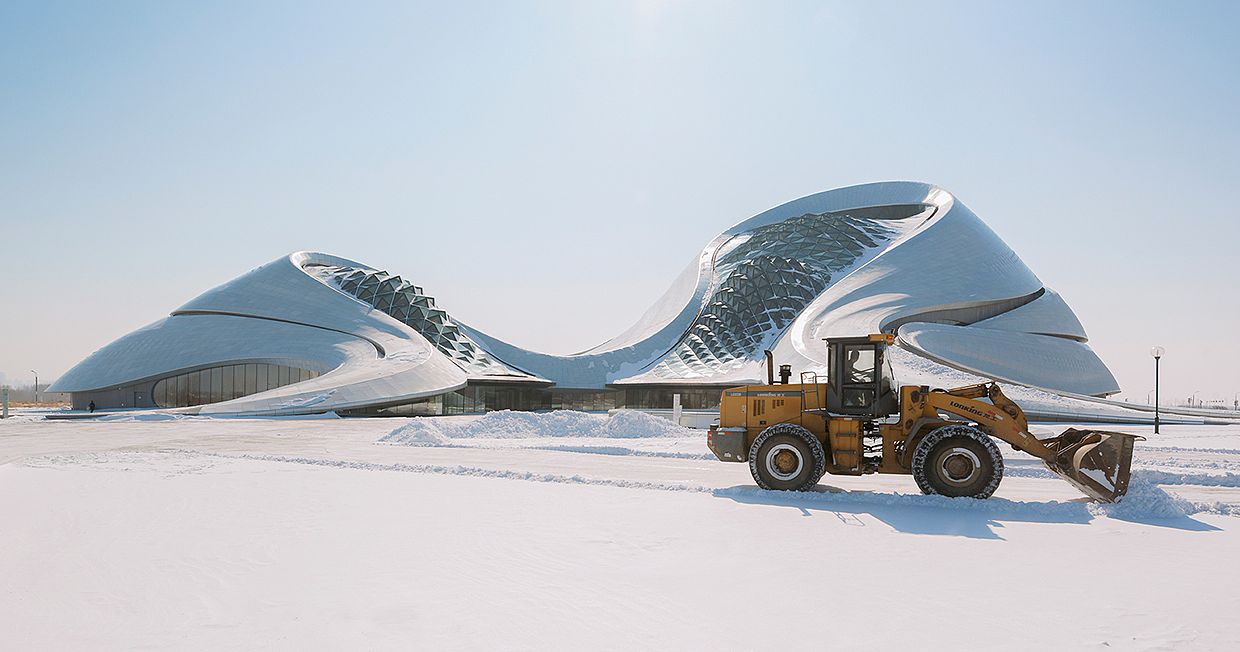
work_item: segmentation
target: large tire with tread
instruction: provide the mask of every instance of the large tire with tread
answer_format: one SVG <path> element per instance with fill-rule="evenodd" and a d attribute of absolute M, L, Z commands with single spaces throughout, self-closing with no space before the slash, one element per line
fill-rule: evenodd
<path fill-rule="evenodd" d="M 995 492 L 1002 478 L 1004 467 L 1001 454 L 991 438 L 976 428 L 960 425 L 949 425 L 938 428 L 923 438 L 914 451 L 912 462 L 912 473 L 922 493 L 958 497 L 988 498 Z"/>
<path fill-rule="evenodd" d="M 794 424 L 777 424 L 767 428 L 755 440 L 749 451 L 749 467 L 756 483 L 763 489 L 804 491 L 812 489 L 826 472 L 826 453 L 816 437 L 806 429 Z"/>

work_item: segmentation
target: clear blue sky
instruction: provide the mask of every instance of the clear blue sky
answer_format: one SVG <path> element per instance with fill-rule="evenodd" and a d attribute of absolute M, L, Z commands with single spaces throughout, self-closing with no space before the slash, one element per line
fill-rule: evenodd
<path fill-rule="evenodd" d="M 1240 389 L 1237 192 L 1240 187 L 1240 54 L 1234 34 L 1240 3 L 1046 2 L 1033 3 L 634 2 L 265 3 L 213 2 L 4 3 L 0 8 L 0 236 L 5 274 L 0 289 L 0 370 L 11 384 L 55 378 L 97 348 L 164 315 L 203 291 L 297 249 L 321 250 L 387 269 L 421 285 L 456 318 L 517 344 L 558 354 L 588 348 L 628 328 L 712 236 L 757 212 L 797 197 L 845 185 L 891 179 L 927 181 L 945 187 L 983 218 L 1075 311 L 1130 400 L 1144 402 L 1152 385 L 1151 345 L 1165 346 L 1163 396 L 1231 400 Z"/>

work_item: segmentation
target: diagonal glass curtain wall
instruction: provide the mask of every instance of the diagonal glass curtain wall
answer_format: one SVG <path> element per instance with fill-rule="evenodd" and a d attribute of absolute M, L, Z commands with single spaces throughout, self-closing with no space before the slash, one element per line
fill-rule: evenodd
<path fill-rule="evenodd" d="M 437 308 L 433 297 L 427 296 L 422 288 L 384 271 L 353 267 L 311 264 L 305 266 L 305 270 L 321 280 L 411 327 L 466 371 L 483 374 L 492 373 L 504 374 L 511 373 L 507 367 L 490 356 L 459 330 L 445 311 Z"/>

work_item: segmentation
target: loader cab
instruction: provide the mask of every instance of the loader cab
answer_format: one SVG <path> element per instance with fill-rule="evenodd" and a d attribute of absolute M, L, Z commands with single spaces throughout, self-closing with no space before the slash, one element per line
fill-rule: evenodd
<path fill-rule="evenodd" d="M 886 353 L 887 347 L 894 338 L 890 335 L 873 335 L 865 337 L 826 338 L 828 357 L 828 388 L 826 409 L 832 413 L 853 416 L 883 417 L 898 411 L 898 397 L 894 390 L 894 380 Z"/>

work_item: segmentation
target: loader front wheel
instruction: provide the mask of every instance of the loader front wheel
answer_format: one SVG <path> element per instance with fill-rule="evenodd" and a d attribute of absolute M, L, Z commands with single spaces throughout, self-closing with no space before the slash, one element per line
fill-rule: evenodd
<path fill-rule="evenodd" d="M 816 437 L 805 428 L 792 424 L 776 424 L 763 431 L 755 440 L 749 452 L 749 465 L 755 481 L 762 489 L 804 491 L 813 488 L 825 472 L 826 465 L 823 447 Z"/>
<path fill-rule="evenodd" d="M 923 493 L 959 497 L 988 498 L 995 492 L 1002 478 L 1004 466 L 1001 454 L 991 438 L 975 428 L 959 425 L 949 425 L 936 429 L 921 440 L 914 450 L 912 465 L 913 476 Z"/>

